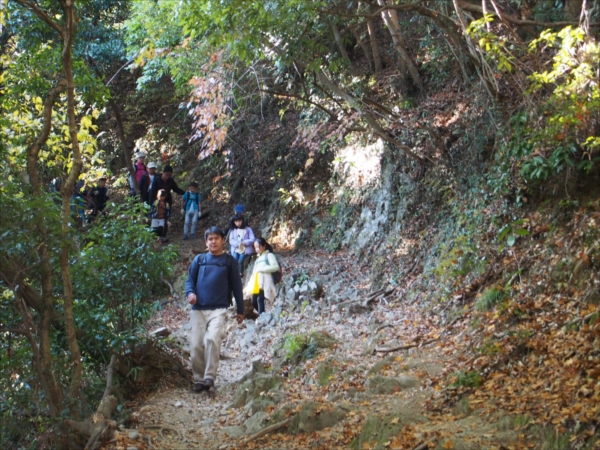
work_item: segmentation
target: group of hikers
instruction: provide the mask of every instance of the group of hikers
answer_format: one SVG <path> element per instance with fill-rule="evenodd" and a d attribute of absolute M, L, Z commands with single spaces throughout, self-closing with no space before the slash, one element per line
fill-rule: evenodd
<path fill-rule="evenodd" d="M 195 238 L 195 228 L 200 213 L 201 196 L 197 191 L 198 187 L 197 183 L 191 182 L 186 192 L 180 188 L 172 176 L 174 170 L 168 163 L 160 174 L 156 174 L 157 166 L 153 161 L 145 165 L 146 154 L 142 151 L 135 154 L 135 160 L 133 164 L 133 176 L 129 174 L 130 196 L 136 196 L 136 183 L 139 190 L 140 199 L 150 206 L 149 217 L 151 221 L 151 227 L 161 242 L 168 242 L 167 234 L 170 224 L 169 220 L 173 203 L 172 192 L 184 196 L 182 214 L 185 218 L 184 233 L 184 239 Z M 191 223 L 191 234 L 187 233 Z"/>
<path fill-rule="evenodd" d="M 189 268 L 185 286 L 187 301 L 192 305 L 191 316 L 192 331 L 190 341 L 192 369 L 194 379 L 193 392 L 208 390 L 214 386 L 219 362 L 221 344 L 226 334 L 227 311 L 234 297 L 238 324 L 244 321 L 244 298 L 251 298 L 252 305 L 259 315 L 264 314 L 266 301 L 273 302 L 276 295 L 276 283 L 281 279 L 281 269 L 270 244 L 262 237 L 256 237 L 245 216 L 244 205 L 237 204 L 225 230 L 215 226 L 208 228 L 203 235 L 208 251 L 196 256 Z M 141 200 L 149 205 L 149 217 L 152 229 L 162 243 L 167 242 L 167 234 L 170 224 L 169 220 L 173 203 L 172 192 L 183 196 L 181 213 L 184 218 L 183 240 L 196 238 L 196 226 L 201 213 L 201 196 L 198 192 L 198 183 L 190 182 L 187 191 L 181 190 L 172 176 L 173 168 L 167 164 L 161 173 L 157 173 L 157 165 L 153 161 L 145 165 L 146 153 L 138 152 L 135 157 L 133 174 L 129 176 L 130 196 L 136 196 L 136 186 Z M 109 197 L 105 178 L 100 178 L 94 186 L 88 187 L 81 180 L 74 189 L 71 203 L 74 214 L 81 218 L 84 225 L 99 214 L 103 214 Z M 242 286 L 245 263 L 256 254 L 252 273 L 245 287 Z M 60 178 L 51 182 L 50 190 L 60 190 Z M 91 209 L 92 213 L 86 218 L 85 211 Z"/>

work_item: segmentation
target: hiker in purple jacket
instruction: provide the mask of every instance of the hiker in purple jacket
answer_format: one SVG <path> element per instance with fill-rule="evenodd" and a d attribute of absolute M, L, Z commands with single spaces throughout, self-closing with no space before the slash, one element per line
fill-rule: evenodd
<path fill-rule="evenodd" d="M 244 224 L 244 218 L 239 215 L 235 215 L 232 219 L 232 223 L 234 226 L 229 232 L 229 236 L 230 254 L 235 258 L 238 263 L 240 276 L 243 277 L 244 267 L 244 261 L 246 256 L 254 254 L 254 243 L 255 237 L 252 229 Z"/>

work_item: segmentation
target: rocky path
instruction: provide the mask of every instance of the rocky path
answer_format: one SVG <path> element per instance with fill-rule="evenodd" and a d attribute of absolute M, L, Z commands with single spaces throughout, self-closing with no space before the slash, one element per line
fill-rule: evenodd
<path fill-rule="evenodd" d="M 233 449 L 237 448 L 288 449 L 378 448 L 405 449 L 496 449 L 525 448 L 528 437 L 519 432 L 519 424 L 492 405 L 475 404 L 466 397 L 451 409 L 444 407 L 448 391 L 442 385 L 466 357 L 466 349 L 462 347 L 461 331 L 442 327 L 434 316 L 402 301 L 404 287 L 387 286 L 380 290 L 373 288 L 349 255 L 316 253 L 309 256 L 299 255 L 280 257 L 287 270 L 276 301 L 258 321 L 247 320 L 239 327 L 231 317 L 228 336 L 223 346 L 219 377 L 213 392 L 199 394 L 190 392 L 188 387 L 178 387 L 166 378 L 163 386 L 134 407 L 128 426 L 153 437 L 152 447 L 163 449 Z M 171 339 L 185 347 L 188 332 L 186 305 L 175 300 L 156 316 L 152 326 L 166 326 L 175 332 Z M 123 434 L 107 448 L 151 448 L 130 432 Z M 274 427 L 272 433 L 259 434 Z"/>

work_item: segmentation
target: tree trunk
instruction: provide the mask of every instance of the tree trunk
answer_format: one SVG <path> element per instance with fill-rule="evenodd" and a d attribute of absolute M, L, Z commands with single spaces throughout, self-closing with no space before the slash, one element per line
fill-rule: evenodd
<path fill-rule="evenodd" d="M 131 176 L 133 181 L 136 194 L 140 193 L 139 185 L 135 176 L 135 172 L 133 164 L 133 160 L 132 155 L 127 144 L 124 128 L 120 111 L 117 105 L 112 98 L 109 101 L 109 105 L 113 111 L 117 125 L 117 132 L 119 137 L 120 145 L 125 160 L 126 166 Z"/>
<path fill-rule="evenodd" d="M 63 283 L 63 300 L 66 335 L 71 357 L 71 378 L 69 390 L 70 412 L 75 417 L 79 417 L 79 408 L 76 407 L 80 394 L 82 367 L 81 355 L 76 336 L 76 329 L 73 311 L 73 294 L 70 270 L 69 259 L 71 245 L 70 240 L 71 221 L 70 204 L 71 194 L 79 176 L 83 165 L 77 134 L 77 124 L 75 114 L 75 88 L 72 69 L 72 46 L 75 34 L 75 28 L 74 5 L 72 1 L 62 2 L 64 14 L 64 26 L 62 60 L 63 68 L 67 82 L 67 115 L 72 154 L 72 164 L 71 169 L 61 190 L 62 202 L 61 220 L 62 236 L 61 250 L 59 258 Z"/>
<path fill-rule="evenodd" d="M 564 7 L 566 17 L 570 20 L 579 20 L 580 18 L 583 2 L 583 0 L 565 0 Z"/>
<path fill-rule="evenodd" d="M 39 373 L 46 396 L 51 417 L 57 417 L 60 413 L 63 398 L 52 369 L 52 358 L 50 333 L 54 306 L 51 257 L 48 245 L 49 240 L 42 209 L 35 209 L 36 216 L 35 225 L 40 237 L 39 253 L 42 294 L 42 309 L 39 332 Z M 27 169 L 34 198 L 42 195 L 43 190 L 37 167 L 39 152 L 48 139 L 51 128 L 53 107 L 56 97 L 68 85 L 63 77 L 55 87 L 51 89 L 45 101 L 42 116 L 43 125 L 41 133 L 27 151 Z M 38 350 L 32 347 L 34 353 Z"/>
<path fill-rule="evenodd" d="M 393 10 L 382 11 L 382 17 L 392 37 L 395 49 L 396 49 L 405 65 L 405 69 L 401 66 L 402 71 L 405 72 L 408 70 L 416 86 L 421 90 L 424 88 L 422 80 L 419 75 L 418 70 L 412 59 L 408 54 L 406 50 L 406 46 L 403 40 L 399 24 L 397 12 Z M 387 6 L 386 0 L 378 0 L 379 6 Z"/>
<path fill-rule="evenodd" d="M 370 43 L 372 51 L 375 68 L 376 73 L 382 71 L 382 66 L 381 55 L 376 35 L 376 28 L 374 23 L 372 19 L 368 19 L 367 23 L 367 27 L 370 39 Z"/>
<path fill-rule="evenodd" d="M 330 26 L 333 32 L 336 43 L 344 60 L 346 61 L 351 71 L 353 70 L 352 62 L 351 61 L 342 40 L 339 30 L 337 26 L 334 22 L 330 22 Z"/>
<path fill-rule="evenodd" d="M 360 33 L 356 31 L 353 27 L 350 27 L 350 31 L 354 36 L 357 41 L 358 44 L 361 48 L 369 64 L 370 70 L 372 71 L 374 70 L 372 62 L 372 56 L 368 46 L 361 40 Z"/>

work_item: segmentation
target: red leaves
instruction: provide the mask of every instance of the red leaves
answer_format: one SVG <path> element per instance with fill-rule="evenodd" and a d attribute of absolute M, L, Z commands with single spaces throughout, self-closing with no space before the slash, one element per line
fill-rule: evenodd
<path fill-rule="evenodd" d="M 189 139 L 190 143 L 201 140 L 199 159 L 203 159 L 220 150 L 224 143 L 227 135 L 229 118 L 228 110 L 230 110 L 229 104 L 231 97 L 231 89 L 226 81 L 223 73 L 213 69 L 204 71 L 211 76 L 200 76 L 192 78 L 189 82 L 193 87 L 189 102 L 186 106 L 189 110 L 188 114 L 193 118 L 192 128 L 193 132 Z M 220 58 L 220 53 L 211 56 L 211 65 L 218 65 Z"/>

